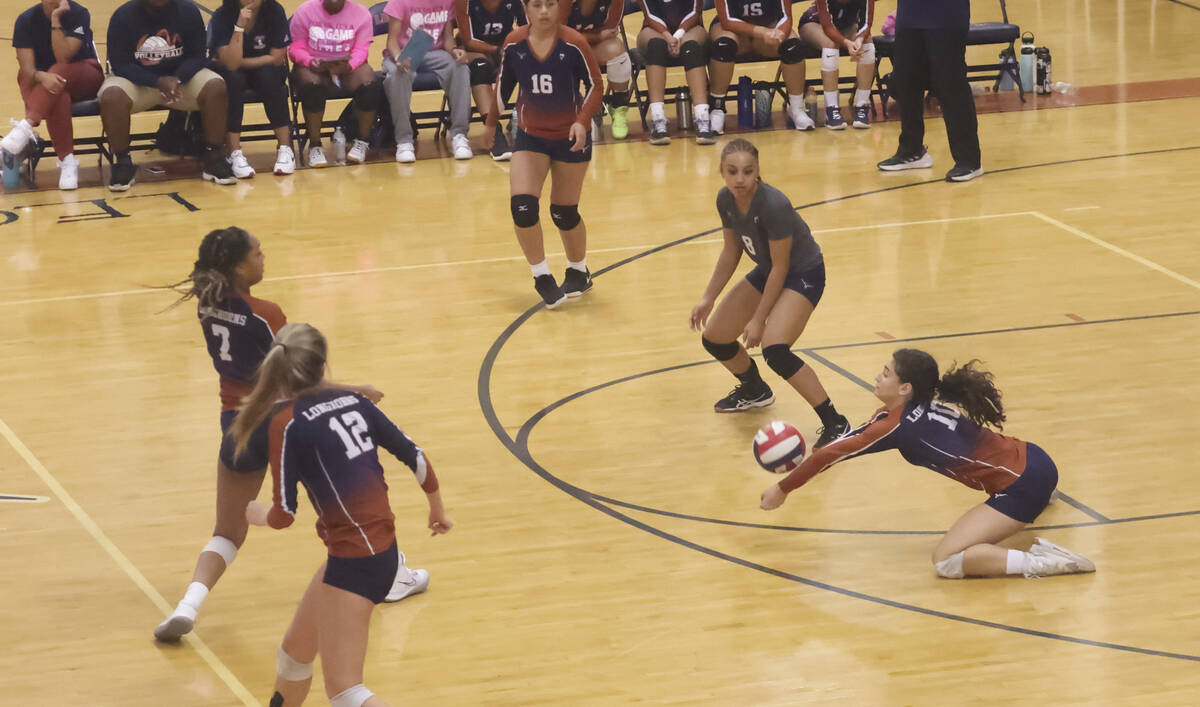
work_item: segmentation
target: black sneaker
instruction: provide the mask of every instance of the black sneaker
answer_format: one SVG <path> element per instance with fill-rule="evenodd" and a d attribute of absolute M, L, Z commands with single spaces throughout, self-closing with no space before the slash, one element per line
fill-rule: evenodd
<path fill-rule="evenodd" d="M 714 410 L 719 413 L 730 413 L 746 411 L 752 408 L 769 406 L 774 402 L 775 398 L 770 388 L 765 383 L 755 384 L 740 383 L 725 397 L 714 404 Z"/>
<path fill-rule="evenodd" d="M 567 299 L 567 295 L 558 284 L 552 274 L 547 274 L 535 277 L 535 289 L 542 298 L 546 309 L 554 309 Z"/>
<path fill-rule="evenodd" d="M 869 128 L 871 123 L 870 112 L 870 107 L 866 105 L 853 107 L 853 118 L 852 127 L 859 129 L 865 129 Z"/>
<path fill-rule="evenodd" d="M 651 120 L 651 129 L 649 135 L 649 143 L 653 145 L 664 145 L 669 144 L 671 140 L 667 130 L 667 120 L 664 118 Z"/>
<path fill-rule="evenodd" d="M 832 130 L 841 130 L 845 129 L 846 125 L 845 121 L 840 112 L 840 107 L 836 106 L 827 106 L 825 110 L 826 114 L 825 123 L 825 127 Z"/>
<path fill-rule="evenodd" d="M 211 146 L 206 148 L 201 159 L 202 165 L 202 180 L 211 181 L 218 184 L 227 185 L 235 184 L 237 180 L 232 171 L 232 168 L 220 149 Z"/>
<path fill-rule="evenodd" d="M 840 415 L 838 421 L 833 425 L 823 427 L 818 429 L 818 438 L 813 447 L 814 450 L 822 447 L 835 440 L 850 431 L 851 428 L 848 419 Z"/>
<path fill-rule="evenodd" d="M 710 145 L 715 143 L 715 135 L 711 128 L 711 118 L 704 118 L 702 119 L 697 119 L 695 124 L 696 128 L 696 143 L 700 145 Z"/>
<path fill-rule="evenodd" d="M 917 155 L 902 155 L 899 151 L 891 157 L 876 164 L 879 170 L 886 171 L 896 171 L 932 167 L 933 163 L 932 157 L 928 154 L 927 150 L 923 147 L 921 153 Z"/>
<path fill-rule="evenodd" d="M 563 283 L 561 290 L 569 297 L 578 297 L 592 288 L 592 279 L 590 275 L 590 271 L 581 271 L 573 267 L 569 267 L 565 270 Z"/>
<path fill-rule="evenodd" d="M 121 192 L 130 188 L 135 182 L 137 167 L 132 161 L 128 153 L 117 156 L 116 160 L 112 165 L 108 187 L 110 191 L 117 192 Z"/>
<path fill-rule="evenodd" d="M 951 182 L 966 182 L 982 175 L 983 171 L 982 167 L 976 166 L 956 165 L 952 169 L 948 171 L 945 177 L 946 181 Z"/>
<path fill-rule="evenodd" d="M 497 125 L 495 133 L 495 140 L 490 152 L 492 159 L 497 162 L 510 160 L 512 155 L 512 151 L 504 131 Z"/>

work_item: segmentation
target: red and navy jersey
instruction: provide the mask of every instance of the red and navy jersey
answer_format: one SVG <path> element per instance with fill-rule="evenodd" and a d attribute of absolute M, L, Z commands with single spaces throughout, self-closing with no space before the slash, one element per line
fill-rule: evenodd
<path fill-rule="evenodd" d="M 585 11 L 582 7 L 583 0 L 575 0 L 566 6 L 562 22 L 567 26 L 582 33 L 598 32 L 603 29 L 614 29 L 620 24 L 624 9 L 624 0 L 596 0 L 590 11 Z"/>
<path fill-rule="evenodd" d="M 270 463 L 273 477 L 273 504 L 268 515 L 268 524 L 275 529 L 292 525 L 298 510 L 298 484 L 302 484 L 318 516 L 316 529 L 332 556 L 350 558 L 372 556 L 386 550 L 395 542 L 394 517 L 388 499 L 388 491 L 377 449 L 381 446 L 410 468 L 427 494 L 437 490 L 437 479 L 422 450 L 369 400 L 360 394 L 340 389 L 328 389 L 301 396 L 273 415 L 269 430 Z"/>
<path fill-rule="evenodd" d="M 499 49 L 505 39 L 515 26 L 528 24 L 522 4 L 519 0 L 497 0 L 494 10 L 489 9 L 483 0 L 456 0 L 456 15 L 460 34 L 468 50 L 478 50 L 470 46 L 471 41 L 482 42 L 492 47 L 492 51 Z"/>
<path fill-rule="evenodd" d="M 814 0 L 813 4 L 802 16 L 799 24 L 819 22 L 824 32 L 839 48 L 846 39 L 841 33 L 842 29 L 852 30 L 851 38 L 863 37 L 870 40 L 875 0 Z"/>
<path fill-rule="evenodd" d="M 533 136 L 551 140 L 568 139 L 571 125 L 576 122 L 587 125 L 601 103 L 601 77 L 598 65 L 585 39 L 576 31 L 567 27 L 559 27 L 557 41 L 543 59 L 535 53 L 529 41 L 529 25 L 516 28 L 507 38 L 501 50 L 500 67 L 496 88 L 497 101 L 493 103 L 486 122 L 490 130 L 497 124 L 499 117 L 499 102 L 508 105 L 513 89 L 519 85 L 520 89 L 516 105 L 516 113 L 520 129 Z"/>
<path fill-rule="evenodd" d="M 643 27 L 650 27 L 658 31 L 673 33 L 680 28 L 687 29 L 700 23 L 703 7 L 703 0 L 639 0 L 644 16 Z"/>
<path fill-rule="evenodd" d="M 222 301 L 214 308 L 198 307 L 198 313 L 208 352 L 220 377 L 220 393 L 223 410 L 233 410 L 239 406 L 243 397 L 253 388 L 258 369 L 273 343 L 275 335 L 286 323 L 286 319 L 278 304 L 248 296 L 235 297 Z"/>
<path fill-rule="evenodd" d="M 792 25 L 791 14 L 791 3 L 786 0 L 716 0 L 715 4 L 720 22 L 724 29 L 741 34 L 753 34 L 753 29 L 747 25 L 754 25 L 790 31 Z"/>
<path fill-rule="evenodd" d="M 973 422 L 955 409 L 936 401 L 925 404 L 910 402 L 903 407 L 878 409 L 869 422 L 814 452 L 779 483 L 784 492 L 794 490 L 822 471 L 841 461 L 866 454 L 895 449 L 911 464 L 932 469 L 971 488 L 982 490 L 990 494 L 1001 492 L 1014 482 L 1025 470 L 1027 445 L 1024 441 L 997 433 Z"/>

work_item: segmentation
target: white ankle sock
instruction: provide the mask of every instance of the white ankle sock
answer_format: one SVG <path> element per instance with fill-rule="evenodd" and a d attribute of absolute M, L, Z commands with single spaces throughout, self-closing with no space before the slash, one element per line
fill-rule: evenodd
<path fill-rule="evenodd" d="M 870 89 L 859 89 L 855 91 L 854 100 L 854 106 L 864 106 L 868 104 L 870 97 Z"/>
<path fill-rule="evenodd" d="M 649 105 L 650 114 L 652 119 L 659 120 L 665 120 L 664 102 L 651 102 Z"/>
<path fill-rule="evenodd" d="M 838 91 L 825 91 L 824 94 L 825 103 L 826 107 L 837 107 L 839 95 Z"/>
<path fill-rule="evenodd" d="M 804 95 L 795 95 L 789 94 L 788 98 L 789 104 L 789 111 L 794 112 L 804 112 Z"/>
<path fill-rule="evenodd" d="M 181 613 L 180 610 L 185 608 L 191 609 L 192 617 L 199 609 L 209 593 L 209 588 L 202 583 L 193 581 L 189 586 L 183 598 L 180 602 L 177 608 L 177 613 Z"/>
<path fill-rule="evenodd" d="M 573 268 L 582 272 L 587 272 L 586 257 L 582 260 L 577 262 L 569 261 L 568 259 L 568 267 Z"/>
<path fill-rule="evenodd" d="M 1005 573 L 1011 575 L 1024 574 L 1029 567 L 1029 558 L 1028 553 L 1019 550 L 1011 549 L 1007 551 L 1006 568 Z"/>
<path fill-rule="evenodd" d="M 709 119 L 709 108 L 708 104 L 697 104 L 693 106 L 693 118 L 698 121 Z"/>
<path fill-rule="evenodd" d="M 542 275 L 546 275 L 550 274 L 550 269 L 545 259 L 539 263 L 530 266 L 532 273 L 535 278 Z"/>

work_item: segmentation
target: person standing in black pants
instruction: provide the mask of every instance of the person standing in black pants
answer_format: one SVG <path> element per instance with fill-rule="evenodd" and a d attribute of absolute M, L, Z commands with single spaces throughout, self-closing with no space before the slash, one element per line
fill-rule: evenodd
<path fill-rule="evenodd" d="M 901 130 L 897 152 L 877 165 L 880 170 L 891 171 L 931 167 L 933 162 L 924 145 L 924 93 L 927 88 L 932 89 L 940 103 L 954 165 L 946 174 L 946 181 L 966 182 L 983 174 L 978 136 L 978 126 L 973 95 L 966 77 L 965 49 L 970 20 L 970 0 L 898 0 L 895 42 L 893 54 L 895 93 L 900 108 Z"/>

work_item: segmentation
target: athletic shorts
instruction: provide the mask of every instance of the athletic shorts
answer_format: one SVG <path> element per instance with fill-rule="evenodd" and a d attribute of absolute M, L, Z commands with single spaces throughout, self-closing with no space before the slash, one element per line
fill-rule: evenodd
<path fill-rule="evenodd" d="M 382 603 L 393 586 L 399 566 L 399 555 L 397 545 L 394 540 L 389 548 L 374 555 L 356 558 L 344 558 L 328 556 L 323 582 L 329 585 L 364 597 L 377 604 Z"/>
<path fill-rule="evenodd" d="M 985 504 L 1019 522 L 1032 523 L 1048 505 L 1058 482 L 1058 472 L 1056 466 L 1044 450 L 1032 443 L 1027 443 L 1027 457 L 1025 471 L 1010 486 L 998 493 L 990 496 Z"/>
<path fill-rule="evenodd" d="M 552 140 L 531 135 L 518 128 L 513 147 L 513 151 L 530 151 L 548 155 L 552 161 L 571 163 L 590 162 L 593 144 L 589 133 L 587 137 L 587 145 L 583 151 L 571 151 L 572 143 L 570 139 Z"/>
<path fill-rule="evenodd" d="M 252 432 L 247 447 L 240 456 L 235 456 L 235 442 L 227 433 L 237 414 L 236 410 L 222 411 L 220 418 L 222 437 L 219 454 L 219 460 L 226 467 L 235 472 L 242 473 L 256 472 L 267 467 L 269 458 L 269 428 L 270 416 Z"/>
<path fill-rule="evenodd" d="M 788 273 L 784 283 L 784 288 L 793 290 L 805 296 L 815 308 L 822 297 L 826 282 L 825 268 L 823 262 L 815 267 L 803 270 L 793 270 Z M 762 265 L 758 265 L 746 275 L 745 279 L 762 294 L 770 271 Z"/>

